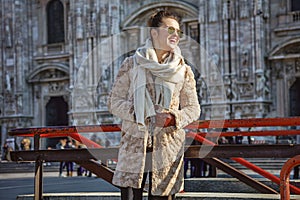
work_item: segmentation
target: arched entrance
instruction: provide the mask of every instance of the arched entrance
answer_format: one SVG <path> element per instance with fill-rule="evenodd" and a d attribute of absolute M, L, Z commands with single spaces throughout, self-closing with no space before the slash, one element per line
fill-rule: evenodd
<path fill-rule="evenodd" d="M 273 88 L 272 94 L 275 107 L 275 116 L 281 117 L 294 116 L 300 116 L 300 107 L 299 103 L 300 99 L 300 92 L 299 94 L 300 85 L 299 81 L 300 77 L 300 47 L 299 49 L 300 42 L 300 38 L 295 38 L 284 42 L 280 45 L 276 46 L 270 54 L 269 59 L 271 61 L 272 75 L 273 76 L 272 81 Z"/>
<path fill-rule="evenodd" d="M 64 126 L 68 125 L 68 105 L 67 103 L 62 96 L 59 96 L 55 97 L 51 97 L 49 101 L 46 106 L 46 126 Z M 48 138 L 46 143 L 46 147 L 56 148 L 55 147 L 59 139 L 57 138 Z"/>
<path fill-rule="evenodd" d="M 69 108 L 68 104 L 69 100 L 69 93 L 67 90 L 69 87 L 69 66 L 63 63 L 44 63 L 40 65 L 35 67 L 34 69 L 29 75 L 27 79 L 29 84 L 32 84 L 34 105 L 34 111 L 33 115 L 35 116 L 34 121 L 34 126 L 61 126 L 68 125 L 68 116 Z M 44 148 L 49 148 L 47 147 L 55 148 L 56 143 L 56 139 L 46 139 L 42 140 L 41 147 Z"/>
<path fill-rule="evenodd" d="M 290 100 L 289 102 L 290 108 L 289 115 L 292 116 L 300 116 L 300 91 L 300 78 L 296 78 L 296 80 L 292 86 L 290 87 L 289 92 L 289 96 Z"/>

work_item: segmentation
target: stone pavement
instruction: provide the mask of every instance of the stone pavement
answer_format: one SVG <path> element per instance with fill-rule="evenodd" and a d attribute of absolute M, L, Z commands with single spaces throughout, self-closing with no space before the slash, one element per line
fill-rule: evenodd
<path fill-rule="evenodd" d="M 264 194 L 242 193 L 202 193 L 196 192 L 192 193 L 181 193 L 176 195 L 176 200 L 247 200 L 279 200 L 281 195 L 271 194 Z M 100 193 L 58 193 L 44 194 L 45 199 L 50 200 L 120 200 L 120 192 L 102 192 Z M 34 195 L 21 195 L 17 197 L 17 200 L 32 200 Z M 291 199 L 300 199 L 300 195 L 291 195 Z M 144 200 L 148 199 L 147 198 L 147 194 L 144 194 Z"/>
<path fill-rule="evenodd" d="M 252 188 L 248 186 L 234 178 L 193 178 L 185 180 L 185 192 L 176 195 L 176 200 L 244 200 L 279 200 L 281 195 L 271 194 L 261 194 L 256 191 Z M 120 200 L 120 192 L 77 192 L 75 193 L 44 193 L 45 199 L 50 200 Z M 1 176 L 1 178 L 11 178 L 22 175 L 22 176 L 33 177 L 33 173 L 24 173 L 20 174 L 6 174 L 5 176 Z M 31 195 L 19 195 L 16 200 L 34 200 L 32 193 Z M 57 177 L 58 173 L 56 172 L 45 172 L 43 177 Z M 270 182 L 266 184 L 274 184 L 273 186 L 278 189 L 279 187 L 275 184 L 265 179 L 261 178 L 259 180 L 263 182 Z M 300 195 L 291 195 L 291 199 L 300 199 Z M 300 181 L 293 181 L 298 185 L 300 184 Z M 147 200 L 147 195 L 145 192 L 144 199 Z"/>
<path fill-rule="evenodd" d="M 183 200 L 205 199 L 210 200 L 214 199 L 216 200 L 220 199 L 225 200 L 239 200 L 252 199 L 254 200 L 275 199 L 273 200 L 280 199 L 280 195 L 266 194 L 260 194 L 252 188 L 234 178 L 228 176 L 220 171 L 218 171 L 218 178 L 194 178 L 186 179 L 185 184 L 185 193 L 177 194 L 176 199 Z M 120 199 L 120 192 L 77 192 L 75 193 L 43 193 L 47 200 L 97 200 L 108 200 Z M 5 174 L 1 171 L 0 175 L 0 179 L 6 179 L 22 177 L 30 177 L 34 178 L 34 172 L 33 174 L 34 165 L 30 164 L 27 164 L 28 168 L 30 168 L 29 172 L 23 172 L 13 173 L 8 170 Z M 55 165 L 49 166 L 45 166 L 45 169 L 48 169 L 43 174 L 44 177 L 58 177 L 58 171 Z M 262 177 L 255 177 L 259 180 L 270 186 L 278 191 L 279 186 Z M 33 199 L 33 194 L 29 195 L 19 195 L 16 200 L 29 200 Z M 300 180 L 292 180 L 294 184 L 300 187 Z M 291 199 L 298 199 L 300 200 L 300 196 L 291 195 Z M 251 171 L 243 170 L 248 174 L 255 176 Z M 278 171 L 272 171 L 272 173 L 278 175 Z M 147 199 L 146 194 L 145 195 L 145 199 Z"/>

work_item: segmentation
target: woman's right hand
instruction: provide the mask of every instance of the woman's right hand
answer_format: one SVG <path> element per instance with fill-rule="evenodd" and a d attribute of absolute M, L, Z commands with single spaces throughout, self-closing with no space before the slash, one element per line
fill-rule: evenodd
<path fill-rule="evenodd" d="M 156 113 L 155 124 L 158 127 L 164 127 L 175 126 L 176 122 L 175 121 L 175 116 L 173 114 L 169 113 Z"/>

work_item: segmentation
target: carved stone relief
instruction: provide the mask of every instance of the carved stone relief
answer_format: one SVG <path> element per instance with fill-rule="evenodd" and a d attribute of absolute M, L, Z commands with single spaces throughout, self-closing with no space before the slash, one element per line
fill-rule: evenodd
<path fill-rule="evenodd" d="M 11 22 L 10 24 L 11 19 L 7 18 L 5 20 L 5 46 L 8 47 L 12 47 L 12 35 L 11 26 Z"/>
<path fill-rule="evenodd" d="M 58 94 L 65 91 L 66 85 L 64 82 L 58 82 L 54 81 L 56 82 L 49 82 L 48 85 L 48 92 L 51 93 Z"/>
<path fill-rule="evenodd" d="M 97 14 L 95 9 L 91 9 L 89 12 L 88 16 L 87 17 L 87 36 L 90 37 L 95 37 L 96 35 L 97 29 L 96 31 L 97 25 L 96 27 L 97 21 Z"/>
<path fill-rule="evenodd" d="M 243 110 L 242 106 L 235 106 L 234 109 L 233 114 L 234 112 L 234 118 L 237 119 L 241 119 L 244 113 L 243 114 Z"/>
<path fill-rule="evenodd" d="M 207 3 L 209 3 L 209 22 L 216 22 L 218 19 L 218 8 L 216 0 L 211 0 Z"/>
<path fill-rule="evenodd" d="M 84 111 L 93 110 L 93 109 L 95 106 L 93 102 L 93 97 L 89 92 L 82 90 L 77 89 L 73 94 L 73 103 L 74 105 L 73 110 L 76 111 Z"/>
<path fill-rule="evenodd" d="M 241 77 L 243 81 L 248 81 L 249 79 L 249 52 L 246 48 L 245 50 L 243 50 L 240 57 L 241 57 Z"/>
<path fill-rule="evenodd" d="M 230 0 L 229 2 L 228 0 L 229 6 L 229 15 L 231 19 L 234 19 L 235 17 L 235 12 L 236 8 L 235 1 L 234 0 Z"/>
<path fill-rule="evenodd" d="M 64 72 L 60 70 L 58 70 L 54 68 L 48 70 L 46 70 L 36 75 L 33 80 L 29 80 L 33 82 L 36 81 L 47 80 L 52 79 L 54 80 L 62 78 L 68 78 L 68 75 Z"/>
<path fill-rule="evenodd" d="M 270 16 L 269 11 L 270 13 L 269 8 L 269 0 L 264 0 L 263 3 L 263 13 L 265 18 L 269 18 L 269 14 Z"/>
<path fill-rule="evenodd" d="M 207 1 L 203 0 L 200 0 L 199 7 L 199 23 L 204 23 L 206 18 L 205 17 L 206 15 L 205 12 L 206 14 L 205 10 L 206 12 L 205 6 L 205 2 Z"/>
<path fill-rule="evenodd" d="M 40 99 L 41 97 L 41 86 L 39 84 L 35 84 L 34 87 L 34 95 L 36 99 Z"/>
<path fill-rule="evenodd" d="M 296 74 L 300 73 L 300 58 L 299 58 L 295 60 L 295 70 Z"/>
<path fill-rule="evenodd" d="M 277 52 L 275 55 L 282 55 L 295 54 L 299 54 L 300 50 L 300 44 L 298 43 L 293 43 L 291 44 L 290 44 L 286 46 Z"/>
<path fill-rule="evenodd" d="M 83 39 L 83 34 L 82 19 L 82 13 L 81 8 L 77 8 L 76 11 L 76 38 L 79 39 Z"/>
<path fill-rule="evenodd" d="M 200 102 L 207 102 L 207 86 L 203 78 L 203 77 L 198 76 L 200 77 L 198 78 L 196 84 L 197 82 L 197 92 L 199 99 Z"/>
<path fill-rule="evenodd" d="M 32 118 L 30 117 L 24 117 L 20 118 L 14 118 L 2 119 L 1 121 L 2 125 L 6 126 L 7 130 L 10 129 L 16 128 L 31 127 L 33 125 L 32 120 Z"/>
<path fill-rule="evenodd" d="M 94 117 L 90 114 L 73 114 L 71 118 L 70 123 L 73 125 L 90 125 L 95 124 L 93 118 Z"/>
<path fill-rule="evenodd" d="M 224 83 L 226 94 L 227 99 L 232 100 L 237 100 L 238 98 L 237 91 L 236 93 L 237 88 L 236 79 L 235 77 L 230 77 L 229 75 L 225 75 L 227 76 L 224 76 Z"/>
<path fill-rule="evenodd" d="M 240 3 L 240 18 L 248 18 L 249 16 L 249 1 L 247 0 L 241 0 Z"/>
<path fill-rule="evenodd" d="M 5 86 L 6 92 L 10 93 L 11 91 L 12 93 L 13 83 L 13 78 L 10 74 L 10 72 L 6 71 L 5 76 Z"/>
<path fill-rule="evenodd" d="M 235 5 L 233 0 L 223 0 L 222 11 L 222 17 L 223 21 L 225 19 L 234 19 L 235 17 Z"/>
<path fill-rule="evenodd" d="M 285 74 L 289 76 L 294 76 L 295 72 L 295 65 L 294 61 L 290 60 L 292 61 L 289 61 L 285 62 Z"/>
<path fill-rule="evenodd" d="M 128 49 L 134 49 L 138 48 L 139 44 L 139 29 L 135 28 L 133 29 L 128 30 Z"/>
<path fill-rule="evenodd" d="M 7 94 L 5 97 L 4 104 L 5 102 L 5 109 L 4 107 L 5 113 L 5 115 L 12 115 L 16 114 L 16 105 L 15 101 L 16 103 L 15 99 L 16 101 L 16 96 L 12 94 Z"/>
<path fill-rule="evenodd" d="M 276 78 L 278 79 L 282 79 L 284 76 L 284 69 L 282 63 L 277 61 L 278 62 L 275 62 L 273 69 L 273 73 L 274 73 Z"/>
<path fill-rule="evenodd" d="M 259 99 L 265 99 L 270 92 L 270 90 L 267 84 L 267 80 L 265 75 L 263 71 L 261 70 L 257 70 L 256 73 L 256 98 Z"/>
<path fill-rule="evenodd" d="M 16 94 L 16 98 L 17 110 L 16 109 L 17 114 L 23 114 L 23 98 L 22 94 L 18 94 L 17 96 Z"/>
<path fill-rule="evenodd" d="M 238 92 L 241 100 L 247 99 L 251 99 L 253 96 L 254 92 L 253 83 L 249 82 L 239 82 L 238 84 L 237 82 Z"/>
<path fill-rule="evenodd" d="M 102 5 L 100 9 L 100 35 L 103 36 L 107 36 L 108 34 L 108 18 L 107 20 L 108 9 L 107 4 L 103 5 Z"/>
<path fill-rule="evenodd" d="M 118 20 L 119 22 L 118 15 L 119 17 L 118 10 L 118 5 L 114 4 L 110 6 L 111 10 L 110 16 L 111 20 L 111 34 L 115 34 L 118 33 L 119 29 L 119 25 Z"/>
<path fill-rule="evenodd" d="M 259 15 L 263 13 L 263 0 L 255 0 L 254 9 L 254 15 Z"/>

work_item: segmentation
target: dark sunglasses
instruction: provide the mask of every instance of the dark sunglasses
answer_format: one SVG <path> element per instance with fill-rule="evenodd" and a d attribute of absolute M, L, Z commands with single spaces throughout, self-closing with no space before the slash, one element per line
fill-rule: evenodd
<path fill-rule="evenodd" d="M 165 29 L 167 30 L 170 35 L 174 34 L 176 30 L 178 36 L 180 37 L 178 38 L 182 38 L 183 36 L 183 31 L 180 30 L 173 27 L 166 27 Z"/>

